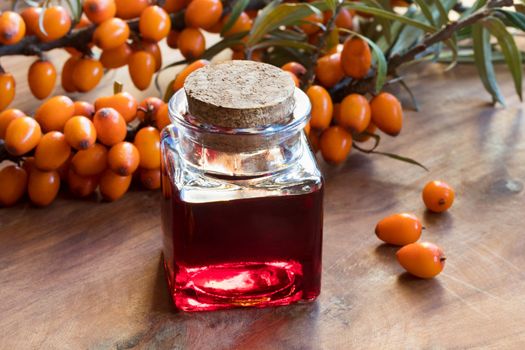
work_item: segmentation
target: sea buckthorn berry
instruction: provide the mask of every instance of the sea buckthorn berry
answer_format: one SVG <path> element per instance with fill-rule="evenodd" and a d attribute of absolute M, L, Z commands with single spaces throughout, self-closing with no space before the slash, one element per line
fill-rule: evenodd
<path fill-rule="evenodd" d="M 84 101 L 75 101 L 74 104 L 74 115 L 77 116 L 83 116 L 91 120 L 95 112 L 95 107 L 91 103 Z"/>
<path fill-rule="evenodd" d="M 308 140 L 312 150 L 315 155 L 319 150 L 320 148 L 320 141 L 321 131 L 317 129 L 311 129 L 308 135 Z"/>
<path fill-rule="evenodd" d="M 294 82 L 294 84 L 296 87 L 300 87 L 300 81 L 298 77 L 293 73 L 288 71 L 285 71 L 286 73 L 290 75 L 290 76 Z"/>
<path fill-rule="evenodd" d="M 369 45 L 363 40 L 359 38 L 349 38 L 345 41 L 341 55 L 341 62 L 343 70 L 347 76 L 356 79 L 362 79 L 367 75 L 371 67 L 372 59 L 371 51 Z"/>
<path fill-rule="evenodd" d="M 180 32 L 175 30 L 170 30 L 169 34 L 168 34 L 166 42 L 169 48 L 176 49 L 178 48 L 178 44 L 177 43 Z"/>
<path fill-rule="evenodd" d="M 364 96 L 357 94 L 350 94 L 342 100 L 340 110 L 339 125 L 350 128 L 359 133 L 362 133 L 369 126 L 371 119 L 371 109 L 368 100 Z"/>
<path fill-rule="evenodd" d="M 102 143 L 108 146 L 111 146 L 124 140 L 127 132 L 126 123 L 123 117 L 113 108 L 102 108 L 95 113 L 93 121 L 97 134 L 98 140 Z"/>
<path fill-rule="evenodd" d="M 302 19 L 302 20 L 306 22 L 313 22 L 311 23 L 304 23 L 299 26 L 304 33 L 308 35 L 311 35 L 317 33 L 321 28 L 320 26 L 315 24 L 322 24 L 323 22 L 323 18 L 322 14 L 314 13 Z"/>
<path fill-rule="evenodd" d="M 146 121 L 148 123 L 156 120 L 158 112 L 161 106 L 165 105 L 165 102 L 159 98 L 155 97 L 148 97 L 143 100 L 139 104 L 137 113 L 136 114 L 137 118 L 142 122 Z"/>
<path fill-rule="evenodd" d="M 78 150 L 83 150 L 88 148 L 94 145 L 96 141 L 97 135 L 94 125 L 91 120 L 84 116 L 74 116 L 73 118 L 69 119 L 65 125 L 64 130 L 64 134 L 67 141 L 70 146 Z"/>
<path fill-rule="evenodd" d="M 166 0 L 163 5 L 162 7 L 165 11 L 169 13 L 173 13 L 179 11 L 185 7 L 191 0 Z"/>
<path fill-rule="evenodd" d="M 341 8 L 335 20 L 335 24 L 338 28 L 342 28 L 350 30 L 354 29 L 353 28 L 353 16 L 350 10 L 349 10 L 345 8 Z"/>
<path fill-rule="evenodd" d="M 26 30 L 26 26 L 24 21 L 22 17 L 17 13 L 12 11 L 6 11 L 0 14 L 0 43 L 4 45 L 12 45 L 18 43 L 25 35 Z"/>
<path fill-rule="evenodd" d="M 155 120 L 155 124 L 158 130 L 162 131 L 164 127 L 165 127 L 171 123 L 169 116 L 169 108 L 168 104 L 164 103 L 159 107 L 159 108 L 157 112 Z"/>
<path fill-rule="evenodd" d="M 224 33 L 224 36 L 229 36 L 240 33 L 244 32 L 248 32 L 251 29 L 252 25 L 252 21 L 250 17 L 244 12 L 242 12 L 233 25 L 229 30 Z M 224 18 L 223 22 L 226 23 L 229 19 L 229 15 Z"/>
<path fill-rule="evenodd" d="M 393 136 L 397 136 L 400 132 L 402 128 L 403 118 L 403 113 L 401 104 L 397 98 L 391 94 L 383 92 L 373 98 L 370 103 L 372 120 L 379 129 L 389 135 Z"/>
<path fill-rule="evenodd" d="M 108 168 L 102 175 L 100 179 L 99 186 L 100 192 L 104 199 L 110 201 L 114 201 L 122 197 L 126 193 L 129 188 L 132 179 L 132 175 L 125 176 L 121 176 L 115 173 Z"/>
<path fill-rule="evenodd" d="M 332 100 L 327 90 L 320 86 L 316 85 L 312 85 L 307 91 L 307 94 L 310 100 L 311 104 L 311 118 L 310 123 L 313 128 L 323 129 L 327 128 L 330 124 L 333 112 L 333 105 Z"/>
<path fill-rule="evenodd" d="M 129 19 L 138 17 L 143 11 L 145 9 L 149 6 L 151 0 L 115 0 L 115 1 L 117 7 L 117 11 L 116 15 L 120 18 L 125 19 Z"/>
<path fill-rule="evenodd" d="M 242 49 L 239 50 L 235 49 L 237 47 L 235 46 L 231 48 L 233 51 L 232 56 L 232 60 L 246 60 L 246 56 L 244 50 Z M 254 50 L 252 53 L 250 60 L 260 62 L 262 62 L 262 50 Z"/>
<path fill-rule="evenodd" d="M 428 210 L 438 213 L 443 212 L 450 208 L 452 206 L 455 196 L 455 192 L 453 188 L 445 182 L 441 181 L 432 181 L 426 184 L 422 192 L 422 196 L 424 203 Z"/>
<path fill-rule="evenodd" d="M 4 139 L 5 137 L 6 132 L 7 128 L 11 122 L 15 119 L 27 116 L 25 114 L 25 113 L 18 109 L 8 109 L 0 113 L 0 139 Z"/>
<path fill-rule="evenodd" d="M 148 169 L 155 169 L 160 168 L 160 136 L 159 132 L 156 128 L 152 127 L 144 127 L 138 131 L 135 137 L 134 144 L 137 148 L 139 152 L 140 156 L 140 167 Z"/>
<path fill-rule="evenodd" d="M 185 58 L 190 59 L 198 58 L 204 53 L 205 49 L 205 37 L 199 29 L 193 28 L 186 28 L 182 30 L 179 36 L 177 45 L 181 53 Z"/>
<path fill-rule="evenodd" d="M 0 206 L 11 206 L 15 204 L 24 194 L 26 190 L 27 186 L 27 172 L 23 168 L 16 165 L 10 165 L 5 167 L 0 170 Z"/>
<path fill-rule="evenodd" d="M 43 132 L 54 131 L 63 131 L 64 125 L 74 114 L 74 103 L 68 96 L 54 96 L 40 105 L 35 114 L 35 118 L 42 128 Z"/>
<path fill-rule="evenodd" d="M 34 96 L 39 99 L 45 99 L 53 92 L 56 81 L 56 70 L 54 66 L 50 61 L 44 60 L 39 59 L 33 63 L 30 67 L 28 71 L 28 83 L 31 91 Z"/>
<path fill-rule="evenodd" d="M 392 7 L 406 7 L 410 5 L 407 1 L 401 0 L 391 0 L 390 2 Z"/>
<path fill-rule="evenodd" d="M 122 92 L 114 95 L 108 96 L 100 97 L 95 100 L 95 106 L 96 110 L 104 108 L 112 108 L 119 112 L 126 122 L 129 123 L 135 119 L 137 113 L 137 109 L 138 105 L 137 100 L 130 94 L 126 92 Z"/>
<path fill-rule="evenodd" d="M 26 29 L 26 36 L 32 35 L 36 34 L 39 23 L 38 25 L 40 14 L 42 13 L 42 9 L 41 7 L 37 7 L 31 6 L 33 7 L 28 7 L 22 10 L 20 14 L 23 19 L 25 23 Z"/>
<path fill-rule="evenodd" d="M 68 187 L 70 192 L 76 197 L 82 198 L 91 195 L 95 191 L 98 186 L 99 176 L 81 176 L 77 174 L 72 169 L 68 169 L 67 178 Z"/>
<path fill-rule="evenodd" d="M 352 148 L 352 136 L 343 128 L 339 126 L 333 126 L 322 132 L 319 142 L 320 149 L 324 159 L 329 163 L 335 164 L 339 164 L 345 161 Z"/>
<path fill-rule="evenodd" d="M 73 82 L 77 90 L 81 92 L 86 92 L 90 91 L 95 88 L 103 77 L 103 67 L 100 61 L 90 58 L 83 58 L 78 61 L 75 65 L 73 72 Z"/>
<path fill-rule="evenodd" d="M 154 42 L 152 42 L 142 41 L 139 45 L 140 49 L 150 53 L 154 56 L 155 60 L 155 71 L 159 71 L 162 66 L 162 53 L 160 48 L 158 44 Z"/>
<path fill-rule="evenodd" d="M 78 151 L 71 160 L 71 167 L 78 175 L 85 176 L 93 176 L 99 174 L 105 170 L 107 166 L 107 149 L 102 145 L 97 143 L 89 148 L 85 150 Z"/>
<path fill-rule="evenodd" d="M 57 196 L 60 186 L 60 178 L 57 171 L 43 171 L 35 168 L 29 173 L 28 188 L 28 194 L 31 201 L 38 206 L 46 206 L 52 203 Z"/>
<path fill-rule="evenodd" d="M 154 169 L 142 169 L 142 167 L 139 171 L 139 177 L 142 184 L 146 189 L 153 190 L 159 189 L 161 184 L 161 173 L 160 168 Z"/>
<path fill-rule="evenodd" d="M 73 74 L 76 63 L 81 59 L 75 56 L 72 56 L 66 60 L 63 66 L 61 74 L 61 84 L 64 91 L 69 92 L 76 92 L 76 87 L 73 80 Z"/>
<path fill-rule="evenodd" d="M 83 9 L 84 13 L 90 21 L 96 24 L 102 23 L 102 22 L 115 16 L 116 12 L 116 5 L 114 0 L 85 0 L 83 4 Z"/>
<path fill-rule="evenodd" d="M 24 157 L 22 164 L 22 168 L 26 171 L 27 174 L 29 174 L 35 166 L 35 158 L 33 157 Z"/>
<path fill-rule="evenodd" d="M 124 44 L 128 39 L 130 34 L 130 30 L 128 24 L 123 20 L 119 18 L 111 18 L 101 23 L 95 30 L 93 34 L 93 40 L 94 44 L 103 50 L 107 50 L 114 49 Z"/>
<path fill-rule="evenodd" d="M 207 60 L 201 59 L 192 63 L 183 69 L 176 77 L 173 84 L 173 91 L 177 91 L 181 88 L 182 88 L 187 77 L 188 76 L 194 71 L 203 67 L 211 63 Z"/>
<path fill-rule="evenodd" d="M 66 35 L 69 31 L 71 27 L 71 19 L 69 15 L 65 9 L 61 6 L 52 6 L 43 10 L 43 14 L 42 25 L 44 31 L 41 30 L 40 25 L 36 28 L 36 34 L 40 40 L 45 41 L 51 41 L 56 40 Z"/>
<path fill-rule="evenodd" d="M 65 136 L 61 132 L 55 131 L 51 131 L 43 136 L 40 141 L 35 150 L 35 164 L 38 169 L 48 171 L 58 169 L 69 157 L 71 153 L 71 148 L 67 142 Z"/>
<path fill-rule="evenodd" d="M 16 85 L 14 77 L 9 73 L 0 73 L 0 111 L 4 110 L 11 103 L 15 96 L 15 87 Z"/>
<path fill-rule="evenodd" d="M 70 168 L 71 161 L 73 157 L 73 153 L 71 153 L 67 160 L 57 169 L 56 170 L 58 173 L 61 181 L 67 182 L 68 172 Z"/>
<path fill-rule="evenodd" d="M 297 77 L 301 78 L 306 72 L 307 71 L 305 67 L 301 64 L 297 62 L 292 61 L 285 64 L 281 67 L 281 69 L 294 73 Z"/>
<path fill-rule="evenodd" d="M 149 40 L 157 42 L 161 40 L 167 36 L 170 30 L 171 26 L 171 21 L 169 16 L 164 9 L 158 6 L 154 5 L 155 6 L 149 6 L 141 13 L 139 21 L 139 30 L 143 38 Z"/>
<path fill-rule="evenodd" d="M 27 117 L 13 119 L 8 125 L 5 136 L 5 147 L 8 152 L 13 155 L 18 156 L 22 155 L 30 151 L 37 146 L 41 139 L 42 135 L 40 125 L 33 118 Z"/>
<path fill-rule="evenodd" d="M 140 158 L 139 153 L 137 149 L 132 143 L 128 142 L 121 142 L 112 146 L 108 153 L 108 164 L 110 169 L 118 175 L 125 176 L 133 174 L 138 167 Z"/>
<path fill-rule="evenodd" d="M 186 9 L 185 16 L 185 20 L 186 24 L 190 27 L 198 28 L 207 29 L 213 26 L 220 20 L 223 10 L 222 2 L 219 0 L 192 0 Z"/>
<path fill-rule="evenodd" d="M 371 137 L 370 134 L 374 134 L 377 129 L 376 125 L 372 122 L 371 121 L 363 133 L 358 134 L 354 135 L 353 140 L 357 142 L 364 142 L 368 141 Z"/>
<path fill-rule="evenodd" d="M 321 84 L 326 87 L 333 87 L 337 83 L 344 77 L 344 73 L 341 64 L 341 53 L 334 53 L 321 57 L 318 61 L 315 70 L 316 77 Z"/>
<path fill-rule="evenodd" d="M 153 75 L 155 71 L 156 62 L 154 57 L 151 53 L 144 51 L 136 51 L 129 57 L 128 64 L 129 73 L 134 84 L 139 90 L 144 90 L 148 88 L 151 82 Z"/>
<path fill-rule="evenodd" d="M 115 48 L 107 50 L 103 50 L 103 51 L 100 57 L 100 61 L 105 68 L 110 69 L 114 69 L 122 67 L 127 65 L 129 57 L 132 53 L 132 49 L 128 43 L 125 43 Z"/>
<path fill-rule="evenodd" d="M 402 213 L 398 214 L 394 214 L 384 218 L 378 222 L 375 229 L 375 233 L 380 240 L 390 244 L 401 246 L 416 242 L 420 238 L 422 230 L 422 225 L 419 219 L 415 215 L 408 213 Z"/>
<path fill-rule="evenodd" d="M 444 268 L 446 258 L 442 249 L 433 243 L 427 242 L 417 242 L 403 246 L 396 254 L 397 260 L 404 269 L 411 274 L 418 277 L 427 279 L 432 278 L 439 274 Z"/>
<path fill-rule="evenodd" d="M 305 126 L 303 130 L 304 130 L 305 134 L 308 136 L 310 132 L 311 128 L 309 121 Z"/>

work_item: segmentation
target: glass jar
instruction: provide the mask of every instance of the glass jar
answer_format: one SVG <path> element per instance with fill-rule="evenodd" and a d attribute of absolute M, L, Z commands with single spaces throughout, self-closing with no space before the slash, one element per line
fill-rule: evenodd
<path fill-rule="evenodd" d="M 303 129 L 309 119 L 310 107 L 309 98 L 297 87 L 294 92 L 295 103 L 293 113 L 286 124 L 257 128 L 229 129 L 200 124 L 188 112 L 188 104 L 184 89 L 176 93 L 169 103 L 171 125 L 165 128 L 161 137 L 162 161 L 162 219 L 164 263 L 171 296 L 177 308 L 186 311 L 214 310 L 237 307 L 262 307 L 312 301 L 320 294 L 323 215 L 323 180 L 314 156 L 310 149 Z"/>

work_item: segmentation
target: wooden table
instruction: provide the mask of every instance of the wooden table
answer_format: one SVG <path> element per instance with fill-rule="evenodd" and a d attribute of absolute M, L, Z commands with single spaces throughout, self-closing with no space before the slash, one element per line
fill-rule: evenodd
<path fill-rule="evenodd" d="M 465 348 L 469 347 L 516 348 L 525 345 L 525 225 L 523 183 L 525 179 L 525 122 L 521 105 L 514 95 L 509 75 L 502 74 L 500 80 L 508 100 L 507 108 L 489 106 L 490 97 L 484 92 L 473 68 L 462 66 L 444 75 L 438 66 L 425 66 L 415 70 L 421 77 L 408 79 L 421 103 L 421 112 L 407 112 L 405 127 L 397 139 L 385 137 L 381 149 L 419 159 L 432 170 L 428 173 L 416 167 L 378 156 L 367 156 L 354 152 L 346 164 L 339 167 L 323 166 L 326 176 L 324 259 L 322 295 L 313 304 L 260 310 L 236 310 L 221 312 L 188 314 L 175 311 L 170 304 L 161 263 L 159 193 L 136 190 L 115 203 L 97 203 L 93 200 L 79 201 L 63 196 L 47 209 L 37 209 L 26 203 L 0 211 L 0 349 L 151 349 L 164 348 L 187 349 L 232 349 Z M 434 280 L 418 280 L 404 273 L 395 260 L 395 248 L 380 243 L 373 232 L 376 223 L 382 216 L 401 211 L 412 211 L 421 217 L 426 227 L 422 238 L 442 245 L 448 257 L 445 271 Z M 457 189 L 457 200 L 450 212 L 440 215 L 426 213 L 419 195 L 423 185 L 432 179 L 444 179 Z M 20 77 L 18 105 L 30 110 L 38 104 L 24 93 L 24 79 Z M 14 66 L 22 70 L 27 64 L 18 61 Z M 107 80 L 103 90 L 107 93 L 110 84 Z"/>

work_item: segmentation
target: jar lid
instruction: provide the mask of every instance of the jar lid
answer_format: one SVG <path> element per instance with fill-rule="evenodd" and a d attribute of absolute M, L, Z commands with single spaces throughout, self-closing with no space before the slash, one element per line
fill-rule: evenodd
<path fill-rule="evenodd" d="M 290 75 L 279 68 L 265 63 L 242 60 L 235 60 L 206 66 L 190 74 L 185 81 L 184 88 L 188 103 L 189 113 L 200 122 L 226 128 L 255 128 L 275 124 L 284 124 L 289 120 L 294 108 L 294 95 L 295 85 Z"/>

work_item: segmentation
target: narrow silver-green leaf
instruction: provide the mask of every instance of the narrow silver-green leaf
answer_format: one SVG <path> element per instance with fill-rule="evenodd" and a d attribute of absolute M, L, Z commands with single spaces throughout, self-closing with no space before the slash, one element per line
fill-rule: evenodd
<path fill-rule="evenodd" d="M 246 8 L 249 3 L 249 0 L 236 0 L 235 3 L 232 8 L 228 18 L 221 31 L 222 36 L 230 30 L 233 26 L 239 17 Z"/>
<path fill-rule="evenodd" d="M 436 23 L 433 16 L 432 11 L 429 6 L 426 2 L 425 0 L 414 0 L 415 4 L 416 2 L 417 4 L 421 10 L 422 13 L 429 23 L 430 24 L 434 26 L 436 26 Z"/>
<path fill-rule="evenodd" d="M 255 45 L 251 47 L 253 50 L 270 47 L 279 46 L 287 47 L 306 50 L 310 50 L 312 51 L 318 48 L 314 45 L 307 43 L 309 42 L 304 42 L 282 39 L 273 39 L 267 40 L 262 41 Z"/>

